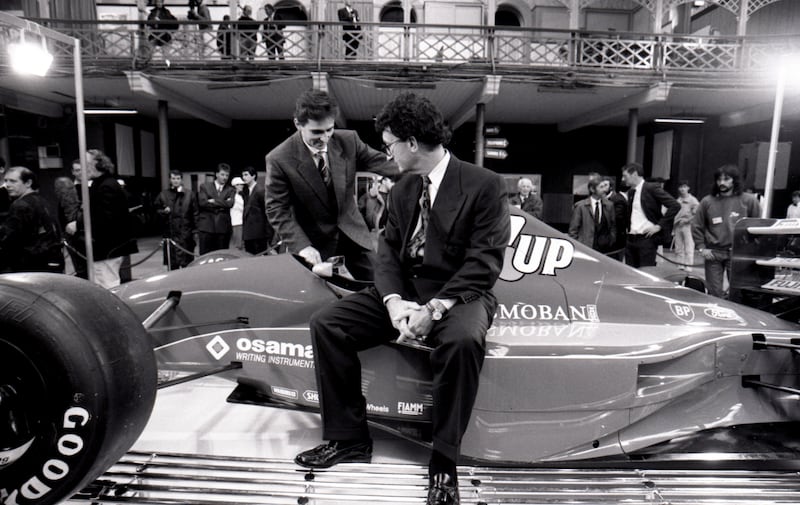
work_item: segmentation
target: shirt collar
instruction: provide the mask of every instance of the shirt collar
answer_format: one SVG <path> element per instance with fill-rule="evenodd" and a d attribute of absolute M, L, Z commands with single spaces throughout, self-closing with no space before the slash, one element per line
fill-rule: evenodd
<path fill-rule="evenodd" d="M 640 191 L 643 186 L 645 182 L 645 181 L 643 178 L 636 186 L 634 189 L 638 192 Z"/>
<path fill-rule="evenodd" d="M 303 143 L 307 148 L 310 152 L 312 156 L 312 158 L 316 156 L 319 153 L 323 153 L 323 155 L 327 155 L 327 145 L 325 149 L 318 149 L 312 146 L 305 142 L 301 135 L 301 139 Z"/>
<path fill-rule="evenodd" d="M 436 188 L 440 186 L 444 177 L 446 170 L 451 158 L 451 156 L 448 150 L 445 150 L 445 154 L 443 158 L 437 164 L 427 175 L 430 180 L 432 185 Z"/>

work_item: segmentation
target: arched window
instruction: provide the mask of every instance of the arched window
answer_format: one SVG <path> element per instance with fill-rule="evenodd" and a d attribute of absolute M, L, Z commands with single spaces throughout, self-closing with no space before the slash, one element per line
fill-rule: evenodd
<path fill-rule="evenodd" d="M 309 20 L 307 12 L 301 4 L 293 0 L 283 0 L 274 4 L 276 9 L 280 14 L 282 20 L 291 21 L 307 21 Z"/>
<path fill-rule="evenodd" d="M 405 20 L 403 18 L 404 11 L 401 2 L 397 1 L 393 1 L 386 4 L 382 9 L 380 13 L 380 22 L 393 23 L 401 23 Z M 410 15 L 410 23 L 417 23 L 415 9 L 412 9 Z"/>
<path fill-rule="evenodd" d="M 503 4 L 499 5 L 495 13 L 495 26 L 507 26 L 518 27 L 522 26 L 522 17 L 517 9 L 509 5 Z"/>

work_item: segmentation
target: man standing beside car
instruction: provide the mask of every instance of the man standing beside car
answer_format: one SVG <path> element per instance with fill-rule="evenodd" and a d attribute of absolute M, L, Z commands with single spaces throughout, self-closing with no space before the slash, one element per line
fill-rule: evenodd
<path fill-rule="evenodd" d="M 270 222 L 289 251 L 297 254 L 311 265 L 316 265 L 333 256 L 344 256 L 347 269 L 358 279 L 372 280 L 373 240 L 355 201 L 355 180 L 357 171 L 369 171 L 384 175 L 397 175 L 397 165 L 384 154 L 366 145 L 353 130 L 333 130 L 338 107 L 326 92 L 311 90 L 304 93 L 297 99 L 294 120 L 296 132 L 266 155 L 266 210 Z"/>
<path fill-rule="evenodd" d="M 429 465 L 428 505 L 451 505 L 460 503 L 456 467 L 461 444 L 478 390 L 479 375 L 485 355 L 485 336 L 498 305 L 492 289 L 499 276 L 511 229 L 504 178 L 488 170 L 459 160 L 444 148 L 451 135 L 439 110 L 428 100 L 406 92 L 388 103 L 376 118 L 376 130 L 382 132 L 383 142 L 406 176 L 400 179 L 390 194 L 389 215 L 385 232 L 380 236 L 374 286 L 324 307 L 313 316 L 310 325 L 322 414 L 324 444 L 299 454 L 294 461 L 308 468 L 325 468 L 341 462 L 371 461 L 372 445 L 366 420 L 366 401 L 361 390 L 361 369 L 357 352 L 394 340 L 423 341 L 433 348 L 430 357 L 433 375 L 432 435 L 433 447 Z"/>
<path fill-rule="evenodd" d="M 730 274 L 731 252 L 733 241 L 733 231 L 737 221 L 743 218 L 760 216 L 760 205 L 754 195 L 742 192 L 740 171 L 736 165 L 727 164 L 718 168 L 714 174 L 714 184 L 710 195 L 706 195 L 700 202 L 694 217 L 692 232 L 697 251 L 705 260 L 705 279 L 709 295 L 724 297 L 723 278 Z"/>
<path fill-rule="evenodd" d="M 671 240 L 671 233 L 674 217 L 680 209 L 680 204 L 657 183 L 646 183 L 643 176 L 644 172 L 642 165 L 635 163 L 629 163 L 622 167 L 622 180 L 630 188 L 628 192 L 629 212 L 629 229 L 627 240 L 625 259 L 627 264 L 635 268 L 656 266 L 656 253 L 659 245 L 670 244 Z M 662 207 L 666 209 L 662 213 Z"/>
<path fill-rule="evenodd" d="M 265 191 L 263 186 L 259 185 L 257 179 L 258 175 L 255 168 L 248 166 L 242 172 L 242 177 L 246 190 L 245 202 L 243 216 L 243 224 L 242 235 L 245 251 L 251 254 L 262 254 L 267 251 L 274 237 L 274 231 L 267 218 L 265 204 Z"/>
<path fill-rule="evenodd" d="M 213 251 L 228 248 L 232 232 L 230 210 L 233 206 L 236 192 L 232 186 L 227 184 L 230 174 L 230 166 L 226 163 L 220 163 L 217 168 L 214 181 L 201 184 L 198 190 L 198 204 L 199 210 L 197 220 L 199 251 L 200 255 Z"/>

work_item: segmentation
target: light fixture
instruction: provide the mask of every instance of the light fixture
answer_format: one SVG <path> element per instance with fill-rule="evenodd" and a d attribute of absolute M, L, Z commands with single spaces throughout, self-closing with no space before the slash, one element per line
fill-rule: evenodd
<path fill-rule="evenodd" d="M 138 110 L 130 108 L 87 108 L 83 111 L 85 115 L 133 115 L 138 114 Z"/>
<path fill-rule="evenodd" d="M 53 57 L 47 49 L 45 40 L 42 36 L 40 43 L 25 41 L 25 30 L 20 31 L 20 38 L 19 42 L 11 43 L 8 46 L 11 67 L 16 71 L 22 74 L 36 75 L 41 77 L 45 76 L 53 61 Z"/>
<path fill-rule="evenodd" d="M 705 123 L 705 118 L 695 117 L 661 117 L 653 120 L 654 123 L 679 124 L 701 124 Z"/>

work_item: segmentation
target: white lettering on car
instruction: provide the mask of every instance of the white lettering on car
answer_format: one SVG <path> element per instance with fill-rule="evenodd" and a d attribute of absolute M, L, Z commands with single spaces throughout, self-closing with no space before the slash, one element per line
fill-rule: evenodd
<path fill-rule="evenodd" d="M 523 234 L 522 230 L 526 221 L 524 217 L 511 215 L 511 233 L 508 245 L 506 249 L 503 268 L 500 275 L 500 279 L 511 282 L 521 279 L 524 275 L 538 273 L 539 275 L 556 276 L 556 271 L 570 266 L 574 257 L 574 246 L 569 240 L 558 238 Z"/>

